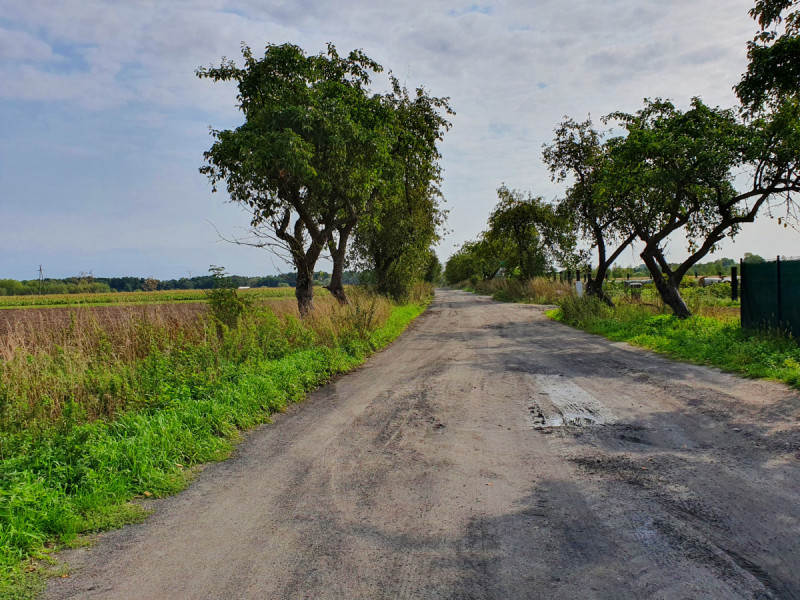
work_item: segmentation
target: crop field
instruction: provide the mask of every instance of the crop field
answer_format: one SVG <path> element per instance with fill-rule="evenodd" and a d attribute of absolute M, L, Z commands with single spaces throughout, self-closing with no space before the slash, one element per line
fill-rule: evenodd
<path fill-rule="evenodd" d="M 201 302 L 205 300 L 205 290 L 168 290 L 148 292 L 139 291 L 135 292 L 66 294 L 8 296 L 0 296 L 0 309 L 23 308 L 37 308 L 57 306 L 106 305 L 129 304 L 149 304 L 195 302 Z M 257 301 L 262 299 L 285 298 L 294 296 L 294 287 L 266 288 L 241 289 L 242 294 Z M 324 288 L 317 288 L 314 293 L 324 293 Z"/>
<path fill-rule="evenodd" d="M 31 296 L 0 296 L 0 338 L 17 341 L 55 330 L 63 330 L 76 321 L 92 320 L 102 327 L 112 325 L 121 321 L 144 320 L 176 324 L 185 324 L 208 312 L 204 290 L 177 290 L 171 291 L 114 293 L 106 294 L 74 294 Z M 251 300 L 253 305 L 268 307 L 282 313 L 292 312 L 294 304 L 294 288 L 259 288 L 250 290 L 241 290 L 240 294 Z M 323 298 L 330 294 L 322 288 L 315 290 L 315 296 Z"/>

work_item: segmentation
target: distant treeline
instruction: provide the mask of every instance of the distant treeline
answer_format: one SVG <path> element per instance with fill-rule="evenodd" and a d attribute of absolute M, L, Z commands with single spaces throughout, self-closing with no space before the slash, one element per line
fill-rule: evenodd
<path fill-rule="evenodd" d="M 0 279 L 0 296 L 19 295 L 126 292 L 166 290 L 211 289 L 214 285 L 214 279 L 210 274 L 188 278 L 158 280 L 154 278 L 130 277 L 110 277 L 77 276 L 62 279 L 26 280 Z M 291 273 L 259 277 L 249 277 L 233 275 L 229 279 L 238 287 L 296 287 L 297 273 Z M 322 271 L 314 272 L 314 285 L 327 285 L 330 281 L 330 274 Z M 343 281 L 345 285 L 358 284 L 360 275 L 355 272 L 344 272 Z"/>

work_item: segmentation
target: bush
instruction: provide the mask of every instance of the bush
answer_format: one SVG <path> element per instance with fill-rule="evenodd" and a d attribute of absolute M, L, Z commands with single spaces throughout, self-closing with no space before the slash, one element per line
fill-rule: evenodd
<path fill-rule="evenodd" d="M 602 318 L 608 318 L 612 313 L 612 309 L 599 298 L 588 296 L 579 297 L 571 295 L 563 298 L 559 303 L 559 307 L 564 321 L 570 324 L 583 327 L 597 319 Z"/>
<path fill-rule="evenodd" d="M 214 281 L 213 288 L 206 291 L 206 297 L 212 315 L 219 324 L 231 329 L 236 328 L 239 319 L 247 305 L 246 299 L 239 295 L 235 281 L 226 274 L 223 267 L 212 266 L 210 270 Z"/>

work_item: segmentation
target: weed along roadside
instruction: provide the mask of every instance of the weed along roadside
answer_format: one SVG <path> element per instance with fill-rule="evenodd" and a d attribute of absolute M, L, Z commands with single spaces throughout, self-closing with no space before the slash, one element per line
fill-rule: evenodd
<path fill-rule="evenodd" d="M 430 286 L 419 285 L 407 304 L 399 305 L 366 292 L 352 290 L 349 305 L 341 306 L 330 297 L 318 299 L 314 314 L 302 320 L 288 306 L 282 309 L 250 303 L 233 316 L 223 294 L 216 294 L 225 320 L 210 316 L 187 321 L 149 322 L 143 318 L 103 324 L 90 320 L 73 321 L 71 326 L 53 328 L 47 336 L 18 331 L 13 343 L 0 347 L 0 550 L 0 598 L 32 598 L 54 568 L 47 559 L 54 548 L 83 543 L 81 534 L 105 530 L 143 519 L 147 512 L 134 501 L 137 497 L 161 497 L 185 488 L 196 465 L 227 458 L 238 438 L 239 432 L 269 421 L 270 415 L 304 398 L 306 392 L 361 364 L 369 355 L 391 343 L 425 309 L 433 294 Z"/>

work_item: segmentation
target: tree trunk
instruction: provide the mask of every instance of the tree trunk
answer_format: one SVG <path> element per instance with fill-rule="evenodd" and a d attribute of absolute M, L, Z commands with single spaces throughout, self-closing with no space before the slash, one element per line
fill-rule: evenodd
<path fill-rule="evenodd" d="M 603 283 L 605 276 L 606 269 L 602 266 L 598 270 L 597 275 L 593 278 L 589 275 L 587 282 L 586 290 L 587 294 L 598 298 L 612 308 L 615 306 L 613 301 L 609 294 L 603 289 Z"/>
<path fill-rule="evenodd" d="M 330 283 L 327 288 L 333 296 L 341 305 L 345 305 L 349 303 L 343 285 L 344 257 L 342 256 L 337 257 L 341 249 L 337 249 L 337 252 L 332 252 L 333 266 Z"/>
<path fill-rule="evenodd" d="M 642 252 L 640 255 L 644 261 L 653 280 L 663 302 L 669 306 L 677 317 L 681 319 L 685 319 L 691 316 L 691 312 L 685 302 L 682 298 L 679 291 L 680 277 L 676 282 L 673 272 L 665 275 L 659 267 L 655 257 L 648 253 Z M 668 268 L 666 261 L 663 256 L 659 256 L 660 260 L 664 263 L 665 269 Z"/>
<path fill-rule="evenodd" d="M 336 245 L 335 240 L 331 240 L 329 245 L 333 266 L 330 284 L 326 287 L 341 305 L 345 305 L 349 303 L 343 285 L 343 277 L 348 238 L 353 227 L 350 223 L 338 230 L 339 234 L 338 245 Z"/>
<path fill-rule="evenodd" d="M 295 294 L 298 303 L 298 307 L 301 317 L 307 317 L 313 310 L 313 272 L 305 268 L 300 268 L 300 265 L 295 265 L 298 266 L 298 271 Z"/>
<path fill-rule="evenodd" d="M 657 289 L 664 303 L 670 306 L 676 316 L 682 320 L 691 316 L 691 312 L 685 302 L 680 295 L 679 288 L 673 281 L 663 278 L 655 280 Z"/>
<path fill-rule="evenodd" d="M 586 293 L 590 296 L 598 298 L 607 304 L 612 308 L 614 308 L 614 302 L 608 294 L 603 288 L 603 279 L 605 278 L 605 274 L 601 275 L 599 270 L 595 278 L 590 275 L 588 280 L 586 282 Z"/>

